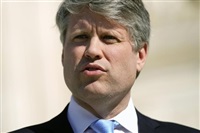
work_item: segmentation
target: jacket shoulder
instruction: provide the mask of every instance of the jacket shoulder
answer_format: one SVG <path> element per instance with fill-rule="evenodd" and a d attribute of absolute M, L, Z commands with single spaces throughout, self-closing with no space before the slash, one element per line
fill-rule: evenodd
<path fill-rule="evenodd" d="M 175 123 L 169 122 L 160 121 L 149 117 L 144 115 L 137 110 L 136 110 L 138 117 L 138 124 L 140 132 L 143 133 L 149 132 L 152 133 L 200 133 L 200 130 L 195 129 L 190 127 Z"/>
<path fill-rule="evenodd" d="M 168 132 L 173 133 L 200 133 L 200 130 L 199 130 L 186 126 L 175 123 L 168 122 L 158 121 L 157 121 L 160 125 L 157 129 L 158 132 L 161 133 L 170 133 Z"/>
<path fill-rule="evenodd" d="M 8 133 L 33 133 L 35 132 L 27 128 L 22 128 L 24 129 L 21 129 L 14 131 Z"/>

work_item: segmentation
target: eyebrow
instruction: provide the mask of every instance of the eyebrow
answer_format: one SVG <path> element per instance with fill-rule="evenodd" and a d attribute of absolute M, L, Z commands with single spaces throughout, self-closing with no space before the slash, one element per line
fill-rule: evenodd
<path fill-rule="evenodd" d="M 73 36 L 79 34 L 88 34 L 88 30 L 82 29 L 78 29 L 74 31 L 72 33 L 71 31 L 71 36 Z M 90 30 L 90 32 L 91 32 L 91 31 Z"/>

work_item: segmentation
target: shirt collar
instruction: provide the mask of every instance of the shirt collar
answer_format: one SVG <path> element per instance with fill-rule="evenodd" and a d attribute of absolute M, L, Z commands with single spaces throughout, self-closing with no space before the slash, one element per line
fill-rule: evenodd
<path fill-rule="evenodd" d="M 69 106 L 68 113 L 67 111 L 68 118 L 74 132 L 79 133 L 83 133 L 90 125 L 92 123 L 98 119 L 100 118 L 98 118 L 88 111 L 77 104 L 73 97 L 72 95 L 71 100 Z M 137 117 L 136 110 L 135 111 L 134 105 L 131 98 L 130 99 L 127 108 L 120 113 L 116 116 L 113 118 L 110 119 L 112 120 L 116 120 L 122 126 L 128 130 L 133 133 L 138 133 Z"/>
<path fill-rule="evenodd" d="M 98 119 L 98 118 L 88 111 L 79 105 L 78 104 L 74 99 L 72 95 L 71 100 L 69 106 L 68 113 L 67 111 L 68 118 L 74 132 L 77 133 L 83 133 L 90 125 L 92 123 Z"/>
<path fill-rule="evenodd" d="M 111 120 L 115 120 L 122 126 L 132 133 L 138 133 L 138 120 L 136 110 L 135 110 L 133 102 L 131 98 L 130 98 L 127 108 L 120 113 L 118 115 L 111 119 Z"/>

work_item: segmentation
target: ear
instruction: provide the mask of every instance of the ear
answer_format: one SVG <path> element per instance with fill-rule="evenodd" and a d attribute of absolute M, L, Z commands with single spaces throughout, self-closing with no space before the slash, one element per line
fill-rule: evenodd
<path fill-rule="evenodd" d="M 137 72 L 140 72 L 144 66 L 146 61 L 148 49 L 147 43 L 143 43 L 143 47 L 139 49 L 139 51 L 137 53 Z"/>
<path fill-rule="evenodd" d="M 64 65 L 64 50 L 62 50 L 61 60 L 63 67 Z"/>

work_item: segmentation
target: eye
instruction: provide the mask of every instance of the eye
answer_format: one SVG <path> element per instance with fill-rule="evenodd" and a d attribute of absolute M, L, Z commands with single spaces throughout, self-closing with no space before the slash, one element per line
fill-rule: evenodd
<path fill-rule="evenodd" d="M 108 44 L 112 44 L 120 42 L 119 41 L 115 36 L 109 35 L 105 35 L 102 37 L 102 41 Z"/>
<path fill-rule="evenodd" d="M 73 39 L 74 42 L 84 42 L 88 40 L 89 36 L 85 34 L 79 34 L 81 35 L 76 35 Z"/>

